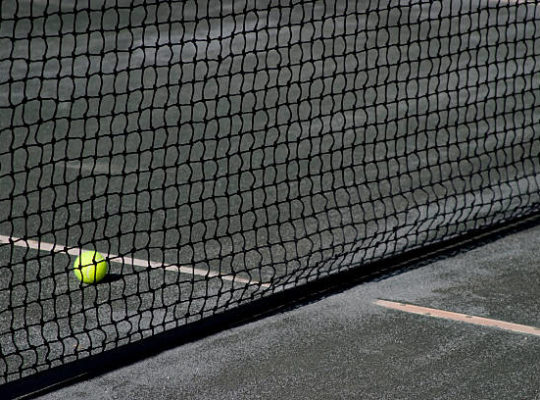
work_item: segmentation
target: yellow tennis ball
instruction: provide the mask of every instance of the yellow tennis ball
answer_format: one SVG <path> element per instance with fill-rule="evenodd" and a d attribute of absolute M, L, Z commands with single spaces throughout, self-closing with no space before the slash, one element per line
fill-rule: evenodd
<path fill-rule="evenodd" d="M 102 255 L 95 251 L 86 251 L 77 258 L 74 264 L 74 274 L 79 280 L 85 283 L 96 283 L 103 279 L 107 273 L 108 269 L 107 263 Z"/>

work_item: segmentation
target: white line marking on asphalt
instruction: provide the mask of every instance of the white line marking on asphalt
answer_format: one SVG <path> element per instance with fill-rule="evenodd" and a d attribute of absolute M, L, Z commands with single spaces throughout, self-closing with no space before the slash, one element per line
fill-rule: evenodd
<path fill-rule="evenodd" d="M 397 310 L 419 315 L 466 323 L 479 326 L 496 328 L 510 332 L 540 336 L 540 328 L 532 326 L 524 325 L 498 320 L 458 313 L 446 311 L 397 302 L 378 299 L 373 303 L 375 304 L 390 309 Z"/>
<path fill-rule="evenodd" d="M 134 258 L 130 256 L 123 256 L 105 253 L 99 251 L 108 261 L 118 263 L 128 263 L 132 265 L 147 268 L 162 268 L 166 270 L 175 271 L 190 275 L 208 277 L 206 278 L 218 277 L 224 280 L 236 283 L 242 283 L 252 285 L 258 285 L 266 288 L 271 286 L 267 283 L 263 283 L 250 279 L 243 278 L 232 274 L 222 275 L 214 271 L 169 264 Z M 65 253 L 74 256 L 78 256 L 87 249 L 72 248 L 56 244 L 0 235 L 0 243 L 11 244 L 20 247 L 25 247 L 40 251 L 45 251 L 55 253 Z"/>

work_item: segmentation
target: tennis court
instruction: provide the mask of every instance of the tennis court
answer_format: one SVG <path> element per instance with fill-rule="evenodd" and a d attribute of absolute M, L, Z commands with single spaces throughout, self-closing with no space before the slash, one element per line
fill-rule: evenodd
<path fill-rule="evenodd" d="M 54 369 L 208 319 L 221 313 L 348 271 L 361 271 L 395 257 L 538 214 L 540 207 L 540 8 L 535 2 L 517 1 L 281 1 L 166 2 L 106 0 L 68 4 L 60 1 L 17 1 L 0 4 L 0 384 L 13 385 Z M 105 256 L 111 269 L 106 279 L 95 285 L 81 285 L 72 272 L 74 259 L 84 250 L 96 250 Z"/>
<path fill-rule="evenodd" d="M 477 246 L 468 251 L 443 257 L 427 265 L 382 280 L 369 282 L 308 304 L 168 350 L 145 360 L 42 396 L 38 400 L 57 400 L 69 398 L 168 399 L 181 397 L 188 399 L 342 399 L 346 398 L 377 399 L 540 399 L 540 329 L 538 309 L 540 229 L 537 225 Z M 427 308 L 432 316 L 443 311 L 536 327 L 536 335 L 471 324 L 472 317 L 460 322 L 381 307 L 375 303 L 381 299 Z"/>

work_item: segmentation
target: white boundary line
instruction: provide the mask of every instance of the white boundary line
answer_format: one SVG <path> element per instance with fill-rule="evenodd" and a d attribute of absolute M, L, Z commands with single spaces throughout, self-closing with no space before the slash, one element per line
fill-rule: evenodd
<path fill-rule="evenodd" d="M 223 280 L 229 281 L 235 283 L 242 283 L 252 285 L 258 285 L 266 288 L 271 286 L 254 280 L 244 278 L 229 274 L 223 275 L 213 271 L 196 268 L 191 268 L 183 266 L 161 263 L 148 260 L 139 259 L 128 256 L 122 256 L 100 252 L 108 261 L 118 263 L 128 263 L 132 265 L 147 268 L 162 268 L 166 270 L 175 271 L 190 275 L 208 277 L 206 278 L 218 277 Z M 87 249 L 71 248 L 55 244 L 1 235 L 0 236 L 0 243 L 11 244 L 16 246 L 29 248 L 40 251 L 45 251 L 53 253 L 65 253 L 74 256 L 78 256 Z"/>
<path fill-rule="evenodd" d="M 402 311 L 409 313 L 425 316 L 461 322 L 479 326 L 497 328 L 502 330 L 516 333 L 533 335 L 540 337 L 540 328 L 531 326 L 512 323 L 504 321 L 451 312 L 430 308 L 379 299 L 374 302 L 374 304 L 390 309 Z"/>

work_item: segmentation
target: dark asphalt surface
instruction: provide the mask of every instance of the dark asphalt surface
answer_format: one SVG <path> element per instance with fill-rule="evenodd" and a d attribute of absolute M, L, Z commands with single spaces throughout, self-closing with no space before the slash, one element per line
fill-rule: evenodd
<path fill-rule="evenodd" d="M 252 323 L 173 349 L 141 362 L 40 397 L 41 400 L 88 399 L 349 399 L 540 399 L 540 337 L 531 336 L 382 309 L 372 304 L 375 299 L 382 298 L 540 327 L 540 312 L 538 297 L 540 290 L 540 226 L 508 236 L 478 248 L 381 281 L 368 283 L 308 305 Z"/>
<path fill-rule="evenodd" d="M 275 291 L 480 228 L 528 214 L 540 203 L 540 37 L 540 7 L 532 3 L 392 1 L 303 1 L 290 4 L 228 1 L 170 2 L 96 0 L 88 3 L 19 0 L 0 3 L 0 235 L 5 238 L 0 246 L 0 375 L 15 378 L 39 368 L 89 355 L 92 350 L 115 347 L 218 312 Z M 356 312 L 310 319 L 300 311 L 298 322 L 274 319 L 268 335 L 251 342 L 238 337 L 254 356 L 262 356 L 268 377 L 262 381 L 254 368 L 242 368 L 241 378 L 208 376 L 204 391 L 194 380 L 172 379 L 171 389 L 212 398 L 211 388 L 221 386 L 226 393 L 245 380 L 258 390 L 286 387 L 280 375 L 317 393 L 318 386 L 294 372 L 295 361 L 286 359 L 287 350 L 307 360 L 301 371 L 315 378 L 319 364 L 330 374 L 340 359 L 348 369 L 362 351 L 349 343 L 373 344 L 371 330 L 395 333 L 391 328 L 412 320 L 371 306 L 370 290 L 391 288 L 390 281 L 365 286 L 355 297 Z M 95 286 L 80 286 L 72 274 L 74 257 L 24 248 L 24 239 L 136 257 L 149 265 L 113 264 L 110 279 Z M 526 293 L 495 280 L 484 284 L 479 278 L 473 295 L 462 286 L 415 300 L 435 303 L 445 295 L 455 309 L 473 307 L 495 287 L 509 297 Z M 269 291 L 233 286 L 228 282 L 151 267 L 151 263 L 180 265 L 272 283 Z M 211 352 L 213 361 L 187 356 L 170 367 L 217 366 L 233 373 L 235 355 Z M 376 351 L 356 385 L 378 382 L 370 373 L 389 372 L 386 361 L 376 368 Z M 483 315 L 504 313 L 506 303 L 489 302 L 477 310 Z M 324 342 L 298 343 L 292 339 L 309 328 Z M 411 337 L 430 343 L 428 332 L 417 327 Z M 124 396 L 138 395 L 137 385 L 128 385 Z M 473 262 L 465 274 L 467 285 L 472 283 Z M 311 353 L 333 362 L 310 361 Z M 401 367 L 410 365 L 409 354 L 404 352 Z M 324 334 L 327 328 L 337 337 L 332 340 Z M 212 339 L 199 342 L 212 349 Z M 168 369 L 149 368 L 155 375 Z M 241 393 L 255 398 L 255 389 Z M 250 332 L 248 326 L 232 332 Z M 328 343 L 349 350 L 334 350 Z M 401 347 L 394 343 L 396 359 Z"/>

